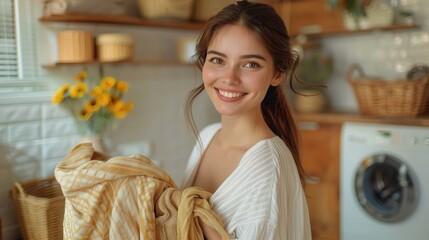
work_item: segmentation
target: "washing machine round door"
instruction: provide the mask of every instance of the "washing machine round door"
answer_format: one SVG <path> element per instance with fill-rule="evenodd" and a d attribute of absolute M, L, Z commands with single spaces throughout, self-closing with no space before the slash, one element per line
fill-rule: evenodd
<path fill-rule="evenodd" d="M 355 189 L 358 200 L 362 207 L 374 218 L 384 222 L 397 222 L 405 219 L 411 215 L 416 208 L 418 201 L 417 181 L 412 169 L 399 159 L 387 154 L 378 154 L 365 159 L 361 164 L 357 172 L 355 180 Z"/>

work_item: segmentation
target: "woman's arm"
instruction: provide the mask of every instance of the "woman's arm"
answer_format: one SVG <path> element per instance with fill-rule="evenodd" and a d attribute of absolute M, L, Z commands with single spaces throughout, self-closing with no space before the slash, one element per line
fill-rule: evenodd
<path fill-rule="evenodd" d="M 199 223 L 202 229 L 205 239 L 212 240 L 220 240 L 222 239 L 218 232 L 216 231 L 212 228 L 207 225 L 199 218 Z"/>

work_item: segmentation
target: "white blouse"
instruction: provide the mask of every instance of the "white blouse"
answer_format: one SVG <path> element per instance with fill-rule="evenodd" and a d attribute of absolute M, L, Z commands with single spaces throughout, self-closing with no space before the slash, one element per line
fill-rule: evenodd
<path fill-rule="evenodd" d="M 244 154 L 238 166 L 213 194 L 210 201 L 212 207 L 222 220 L 232 239 L 249 239 L 311 240 L 311 232 L 307 204 L 293 157 L 281 138 L 277 136 L 272 138 L 263 140 L 257 143 Z M 182 187 L 190 187 L 194 180 L 202 154 L 222 124 L 218 123 L 207 127 L 199 134 L 204 148 L 195 146 L 188 162 Z"/>

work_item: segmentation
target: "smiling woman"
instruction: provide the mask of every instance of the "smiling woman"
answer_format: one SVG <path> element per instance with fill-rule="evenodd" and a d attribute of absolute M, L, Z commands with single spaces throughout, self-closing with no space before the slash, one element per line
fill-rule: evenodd
<path fill-rule="evenodd" d="M 287 31 L 282 20 L 269 5 L 240 1 L 224 8 L 206 24 L 198 40 L 196 50 L 197 65 L 202 71 L 203 83 L 191 92 L 187 104 L 189 120 L 192 126 L 192 102 L 204 90 L 221 117 L 221 123 L 210 125 L 200 132 L 197 143 L 190 157 L 184 181 L 183 187 L 196 186 L 202 188 L 211 193 L 210 203 L 213 209 L 221 218 L 231 239 L 262 239 L 307 240 L 311 239 L 308 211 L 302 184 L 304 175 L 298 152 L 297 131 L 281 85 L 289 75 L 292 82 L 298 60 L 298 56 L 291 48 Z M 218 234 L 201 222 L 206 239 L 220 239 Z"/>

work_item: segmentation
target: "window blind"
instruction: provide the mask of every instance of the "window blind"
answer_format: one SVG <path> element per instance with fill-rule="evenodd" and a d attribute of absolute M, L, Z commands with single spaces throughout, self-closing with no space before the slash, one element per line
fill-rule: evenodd
<path fill-rule="evenodd" d="M 0 80 L 8 80 L 15 79 L 19 77 L 18 69 L 17 46 L 17 41 L 15 19 L 15 10 L 13 0 L 0 0 Z"/>
<path fill-rule="evenodd" d="M 0 0 L 0 82 L 0 86 L 6 86 L 10 87 L 17 86 L 26 86 L 28 87 L 37 83 L 39 67 L 37 59 L 36 45 L 35 26 L 37 19 L 34 17 L 35 1 L 29 0 Z"/>

